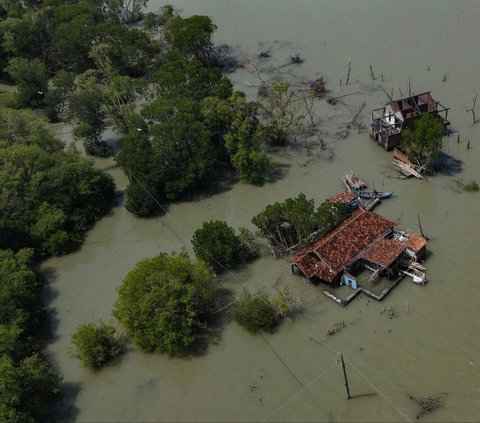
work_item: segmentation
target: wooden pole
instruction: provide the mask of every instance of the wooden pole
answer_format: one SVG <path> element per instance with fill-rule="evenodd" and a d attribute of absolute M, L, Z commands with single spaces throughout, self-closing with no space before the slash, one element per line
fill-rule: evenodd
<path fill-rule="evenodd" d="M 341 358 L 341 362 L 344 378 L 346 391 L 347 395 L 347 399 L 350 399 L 351 397 L 350 393 L 348 380 L 346 370 L 343 355 L 342 353 Z"/>

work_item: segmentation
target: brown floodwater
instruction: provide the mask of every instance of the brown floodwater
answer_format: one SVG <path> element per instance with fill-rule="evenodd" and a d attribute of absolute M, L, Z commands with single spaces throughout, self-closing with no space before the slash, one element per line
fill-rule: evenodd
<path fill-rule="evenodd" d="M 419 408 L 409 395 L 421 397 L 447 391 L 444 406 L 421 418 L 425 421 L 478 421 L 480 414 L 480 377 L 478 305 L 480 301 L 478 247 L 480 194 L 462 192 L 456 181 L 480 180 L 480 125 L 473 125 L 466 109 L 480 82 L 479 30 L 480 3 L 476 1 L 291 1 L 179 0 L 174 2 L 184 15 L 209 14 L 218 26 L 215 42 L 236 45 L 251 56 L 271 46 L 272 59 L 258 64 L 265 80 L 279 73 L 294 79 L 325 75 L 332 96 L 354 93 L 333 107 L 320 99 L 315 106 L 320 119 L 317 128 L 329 150 L 306 155 L 305 140 L 272 154 L 281 165 L 278 178 L 262 187 L 227 183 L 220 189 L 187 202 L 170 205 L 166 216 L 138 220 L 124 209 L 121 197 L 110 213 L 89 230 L 83 247 L 73 254 L 48 260 L 43 266 L 50 283 L 49 303 L 52 310 L 53 338 L 47 350 L 65 378 L 65 396 L 58 413 L 64 420 L 83 422 L 180 421 L 414 421 Z M 319 203 L 342 189 L 341 174 L 352 168 L 378 190 L 394 190 L 397 196 L 381 204 L 377 212 L 417 231 L 417 212 L 422 216 L 423 229 L 430 238 L 427 265 L 429 283 L 421 288 L 406 278 L 381 304 L 360 296 L 344 309 L 324 296 L 320 287 L 308 286 L 303 278 L 291 275 L 288 260 L 265 256 L 240 270 L 220 278 L 223 287 L 235 291 L 245 287 L 270 289 L 278 278 L 293 285 L 303 298 L 305 311 L 291 321 L 285 320 L 274 334 L 252 336 L 222 313 L 207 343 L 186 359 L 140 352 L 132 346 L 123 359 L 99 372 L 90 372 L 68 355 L 71 334 L 83 321 L 110 320 L 118 285 L 138 260 L 161 253 L 191 248 L 190 238 L 204 220 L 223 219 L 235 227 L 245 226 L 253 230 L 250 219 L 268 204 L 302 192 Z M 378 86 L 406 93 L 409 81 L 415 92 L 431 90 L 435 98 L 448 106 L 453 129 L 462 136 L 458 145 L 456 133 L 445 139 L 444 151 L 462 162 L 458 169 L 434 176 L 429 182 L 399 179 L 391 163 L 392 156 L 373 143 L 365 132 L 352 131 L 344 140 L 337 133 L 365 101 L 366 105 L 359 119 L 368 124 L 371 109 L 382 106 L 387 98 Z M 237 87 L 254 96 L 258 82 L 255 76 L 243 70 L 229 74 Z M 96 165 L 112 174 L 121 192 L 128 180 L 112 159 L 98 160 Z M 341 367 L 337 363 L 339 351 L 345 355 L 352 399 L 346 400 Z M 306 62 L 272 71 L 298 52 Z M 349 58 L 352 64 L 350 84 L 342 87 Z M 338 322 L 345 322 L 345 328 L 333 336 L 326 335 Z M 66 141 L 72 136 L 67 128 L 55 127 Z M 367 76 L 370 63 L 378 77 L 374 82 Z M 150 0 L 152 11 L 165 2 Z M 396 315 L 392 318 L 382 310 L 391 307 Z M 109 131 L 105 136 L 114 142 L 117 136 Z"/>

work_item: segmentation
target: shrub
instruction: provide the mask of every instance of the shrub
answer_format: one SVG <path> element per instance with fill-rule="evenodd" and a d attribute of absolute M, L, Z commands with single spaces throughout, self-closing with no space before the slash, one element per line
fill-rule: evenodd
<path fill-rule="evenodd" d="M 88 323 L 80 325 L 76 331 L 72 336 L 72 343 L 75 349 L 72 353 L 72 356 L 79 359 L 85 367 L 96 369 L 101 367 L 108 362 L 118 357 L 124 351 L 125 341 L 122 337 L 116 335 L 116 329 L 111 325 L 101 322 L 97 326 L 93 323 Z"/>
<path fill-rule="evenodd" d="M 160 255 L 161 256 L 140 261 L 133 270 L 128 273 L 119 289 L 119 295 L 112 314 L 120 321 L 134 341 L 142 350 L 149 351 L 155 350 L 172 353 L 190 345 L 196 340 L 198 329 L 206 328 L 206 318 L 210 313 L 215 301 L 216 291 L 213 271 L 203 261 L 192 261 L 185 255 L 174 256 Z"/>
<path fill-rule="evenodd" d="M 260 291 L 254 294 L 245 289 L 236 303 L 233 308 L 233 316 L 236 321 L 250 332 L 255 333 L 260 330 L 270 330 L 277 324 L 278 314 L 271 302 L 266 292 Z"/>
<path fill-rule="evenodd" d="M 217 271 L 221 271 L 235 267 L 240 260 L 241 244 L 238 238 L 235 234 L 234 229 L 227 225 L 225 221 L 214 221 L 204 222 L 201 228 L 195 231 L 192 242 L 194 251 L 197 257 L 210 265 Z"/>

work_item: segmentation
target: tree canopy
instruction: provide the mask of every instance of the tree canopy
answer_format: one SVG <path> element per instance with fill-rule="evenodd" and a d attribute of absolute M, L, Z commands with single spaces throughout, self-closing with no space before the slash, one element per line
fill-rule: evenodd
<path fill-rule="evenodd" d="M 412 162 L 420 166 L 431 166 L 439 154 L 442 147 L 442 138 L 444 133 L 442 125 L 436 117 L 425 112 L 420 118 L 415 121 L 413 130 L 405 129 L 402 133 L 402 139 L 401 148 Z"/>
<path fill-rule="evenodd" d="M 270 330 L 277 324 L 278 318 L 278 313 L 269 298 L 268 294 L 263 291 L 259 291 L 256 293 L 252 293 L 246 289 L 244 289 L 232 309 L 232 316 L 238 323 L 254 334 L 260 330 Z"/>
<path fill-rule="evenodd" d="M 240 259 L 242 247 L 239 239 L 236 235 L 234 229 L 228 226 L 225 221 L 214 221 L 204 222 L 201 228 L 195 231 L 192 241 L 195 254 L 200 259 L 211 265 L 217 271 L 221 271 L 235 267 L 238 263 Z"/>
<path fill-rule="evenodd" d="M 80 325 L 72 336 L 72 343 L 74 348 L 72 352 L 72 356 L 80 360 L 83 366 L 94 369 L 98 369 L 110 361 L 118 357 L 124 350 L 125 340 L 120 336 L 116 335 L 116 330 L 112 325 L 101 322 L 97 325 L 93 323 L 87 323 Z"/>
<path fill-rule="evenodd" d="M 196 340 L 199 329 L 206 327 L 206 318 L 211 311 L 216 297 L 216 287 L 212 270 L 203 261 L 192 261 L 184 255 L 174 256 L 161 255 L 157 257 L 142 260 L 128 273 L 119 289 L 118 299 L 115 305 L 113 314 L 121 323 L 136 344 L 144 351 L 158 351 L 174 353 L 190 345 Z"/>
<path fill-rule="evenodd" d="M 61 377 L 51 371 L 46 363 L 36 355 L 23 359 L 17 366 L 6 354 L 0 357 L 0 421 L 11 423 L 33 423 L 41 421 L 48 421 L 51 408 L 55 400 L 59 398 Z"/>
<path fill-rule="evenodd" d="M 0 194 L 0 248 L 19 249 L 25 247 L 33 247 L 38 255 L 57 255 L 71 251 L 78 246 L 86 229 L 107 211 L 111 204 L 114 194 L 114 186 L 112 178 L 94 167 L 92 163 L 84 158 L 73 147 L 65 150 L 62 142 L 51 135 L 42 123 L 26 112 L 0 109 L 0 149 L 2 156 L 0 163 L 0 184 L 3 188 Z"/>
<path fill-rule="evenodd" d="M 302 247 L 307 242 L 311 242 L 320 237 L 323 236 L 333 229 L 347 217 L 347 209 L 345 205 L 340 203 L 331 204 L 328 200 L 315 209 L 314 199 L 308 200 L 304 194 L 300 193 L 296 198 L 288 198 L 282 203 L 277 202 L 268 206 L 251 220 L 258 227 L 260 232 L 269 243 L 274 251 L 279 254 L 285 254 L 291 252 L 296 248 Z"/>

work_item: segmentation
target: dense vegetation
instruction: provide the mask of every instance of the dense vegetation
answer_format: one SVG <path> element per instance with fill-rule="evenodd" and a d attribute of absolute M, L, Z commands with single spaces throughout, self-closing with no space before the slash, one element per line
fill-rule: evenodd
<path fill-rule="evenodd" d="M 97 325 L 93 323 L 87 323 L 80 325 L 72 336 L 72 342 L 74 349 L 72 352 L 72 356 L 79 359 L 86 368 L 98 369 L 110 361 L 118 357 L 124 351 L 125 341 L 121 336 L 116 335 L 116 330 L 112 325 L 101 322 Z"/>
<path fill-rule="evenodd" d="M 296 198 L 288 198 L 282 203 L 277 202 L 268 206 L 260 213 L 251 220 L 259 229 L 260 233 L 270 245 L 274 254 L 285 254 L 305 244 L 323 236 L 333 229 L 347 217 L 347 209 L 345 205 L 340 203 L 333 204 L 328 201 L 323 202 L 317 209 L 315 207 L 313 199 L 307 200 L 304 194 L 300 193 Z"/>
<path fill-rule="evenodd" d="M 269 298 L 268 294 L 264 291 L 260 291 L 256 293 L 252 293 L 245 289 L 244 289 L 232 309 L 232 315 L 237 322 L 251 332 L 254 333 L 260 330 L 270 330 L 276 325 L 278 318 L 278 313 Z"/>
<path fill-rule="evenodd" d="M 192 241 L 193 248 L 196 256 L 213 267 L 215 271 L 219 272 L 236 267 L 241 261 L 253 258 L 258 254 L 253 236 L 245 228 L 241 228 L 240 235 L 236 235 L 234 229 L 229 226 L 225 221 L 214 221 L 204 222 L 201 228 L 195 231 Z"/>
<path fill-rule="evenodd" d="M 44 313 L 44 307 L 40 299 L 41 281 L 31 267 L 32 251 L 23 249 L 15 253 L 10 250 L 0 250 L 0 422 L 30 422 L 47 421 L 53 403 L 60 393 L 59 385 L 62 380 L 37 353 L 40 346 L 37 335 Z"/>
<path fill-rule="evenodd" d="M 419 166 L 429 167 L 433 166 L 435 161 L 438 157 L 442 147 L 442 138 L 444 133 L 443 126 L 437 118 L 425 112 L 419 119 L 415 121 L 414 130 L 405 129 L 402 133 L 402 139 L 401 148 L 412 162 Z"/>
<path fill-rule="evenodd" d="M 206 319 L 212 309 L 216 296 L 216 289 L 213 271 L 202 261 L 192 261 L 185 255 L 174 256 L 160 255 L 160 256 L 140 261 L 133 270 L 128 273 L 119 289 L 118 299 L 114 308 L 113 314 L 121 323 L 136 344 L 144 351 L 159 351 L 172 353 L 177 352 L 192 344 L 197 339 L 198 331 L 206 326 Z"/>
<path fill-rule="evenodd" d="M 93 167 L 92 163 L 84 158 L 73 148 L 65 149 L 64 144 L 52 135 L 40 121 L 35 119 L 29 112 L 0 109 L 0 185 L 2 189 L 0 193 L 0 248 L 10 248 L 16 250 L 27 247 L 34 248 L 37 255 L 59 255 L 73 250 L 81 243 L 83 234 L 88 227 L 108 210 L 114 195 L 114 185 L 111 177 Z"/>

